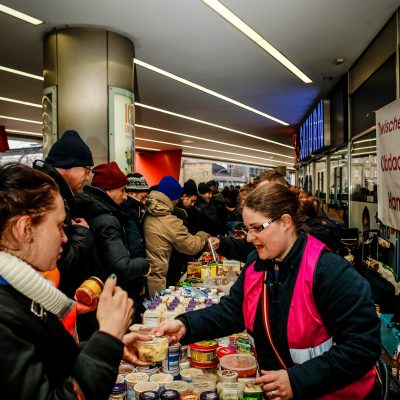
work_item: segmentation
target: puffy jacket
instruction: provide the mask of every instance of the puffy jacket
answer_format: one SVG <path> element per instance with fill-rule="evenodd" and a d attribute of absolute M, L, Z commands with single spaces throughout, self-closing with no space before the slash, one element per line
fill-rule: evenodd
<path fill-rule="evenodd" d="M 86 400 L 106 400 L 110 394 L 118 372 L 118 367 L 123 351 L 123 343 L 104 332 L 96 332 L 83 347 L 79 347 L 55 315 L 47 312 L 41 318 L 33 314 L 31 310 L 31 301 L 10 286 L 0 285 L 0 350 L 1 354 L 0 375 L 1 398 L 28 400 L 33 399 L 37 400 L 52 399 L 76 400 L 80 390 Z"/>
<path fill-rule="evenodd" d="M 146 215 L 144 221 L 144 234 L 147 258 L 151 267 L 151 272 L 147 279 L 150 297 L 155 293 L 166 287 L 166 277 L 171 253 L 173 248 L 182 254 L 192 255 L 196 254 L 203 249 L 209 236 L 206 232 L 199 231 L 195 235 L 191 235 L 181 219 L 171 213 L 174 207 L 170 199 L 163 193 L 156 191 L 152 191 L 148 197 L 146 207 Z"/>
<path fill-rule="evenodd" d="M 51 165 L 40 160 L 36 160 L 33 164 L 34 168 L 48 175 L 55 180 L 60 190 L 60 193 L 64 201 L 66 216 L 65 225 L 66 223 L 65 233 L 68 238 L 68 242 L 63 245 L 63 251 L 61 257 L 57 263 L 57 266 L 60 272 L 60 283 L 58 288 L 72 299 L 78 286 L 90 275 L 90 268 L 85 262 L 93 240 L 89 230 L 84 226 L 76 224 L 72 224 L 71 218 L 84 217 L 75 211 L 75 196 L 64 179 Z"/>
<path fill-rule="evenodd" d="M 146 274 L 149 269 L 149 264 L 145 258 L 140 257 L 134 258 L 130 256 L 127 246 L 123 222 L 126 216 L 122 211 L 119 205 L 114 202 L 105 192 L 98 188 L 91 186 L 86 186 L 83 191 L 76 196 L 76 206 L 81 214 L 87 221 L 94 238 L 94 244 L 91 252 L 89 262 L 93 264 L 92 272 L 102 279 L 106 279 L 111 273 L 116 273 L 119 285 L 126 290 L 129 290 L 127 284 L 132 280 Z"/>
<path fill-rule="evenodd" d="M 376 314 L 368 283 L 363 279 L 347 261 L 335 254 L 325 251 L 321 255 L 317 262 L 312 290 L 315 305 L 325 325 L 336 344 L 326 352 L 300 365 L 294 365 L 289 350 L 287 328 L 290 305 L 305 244 L 305 235 L 301 234 L 286 257 L 280 262 L 259 259 L 256 251 L 251 254 L 246 265 L 228 295 L 223 297 L 220 303 L 209 308 L 184 314 L 178 317 L 187 327 L 187 333 L 180 343 L 184 344 L 206 339 L 225 336 L 244 330 L 245 326 L 243 314 L 244 282 L 248 268 L 255 262 L 254 270 L 267 272 L 265 283 L 269 301 L 269 315 L 272 339 L 280 355 L 288 367 L 288 374 L 295 399 L 316 399 L 356 381 L 370 370 L 380 355 L 380 324 Z M 249 332 L 254 338 L 260 368 L 264 370 L 278 370 L 282 368 L 279 363 L 266 336 L 261 311 L 261 302 L 259 299 L 254 322 L 254 330 Z M 276 279 L 274 267 L 279 264 L 279 275 Z M 254 291 L 250 291 L 248 295 L 256 295 Z"/>

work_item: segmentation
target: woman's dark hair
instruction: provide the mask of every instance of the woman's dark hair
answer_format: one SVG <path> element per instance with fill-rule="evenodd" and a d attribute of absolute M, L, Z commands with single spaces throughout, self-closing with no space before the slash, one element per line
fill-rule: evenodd
<path fill-rule="evenodd" d="M 0 237 L 2 237 L 6 227 L 13 218 L 29 214 L 32 218 L 32 224 L 37 225 L 42 220 L 44 212 L 54 208 L 54 199 L 55 195 L 59 190 L 54 180 L 47 175 L 30 167 L 16 163 L 11 163 L 0 166 Z"/>
<path fill-rule="evenodd" d="M 318 215 L 318 206 L 315 197 L 299 188 L 291 187 L 278 183 L 269 183 L 258 187 L 249 193 L 243 206 L 260 213 L 271 219 L 279 219 L 283 214 L 287 214 L 291 216 L 298 231 L 306 219 L 313 218 Z"/>

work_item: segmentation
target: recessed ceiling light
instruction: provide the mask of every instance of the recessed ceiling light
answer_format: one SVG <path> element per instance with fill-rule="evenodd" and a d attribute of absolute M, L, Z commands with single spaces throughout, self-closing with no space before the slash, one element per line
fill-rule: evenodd
<path fill-rule="evenodd" d="M 134 58 L 134 63 L 143 67 L 170 78 L 189 86 L 228 102 L 242 108 L 257 114 L 274 121 L 283 125 L 288 126 L 289 124 L 285 122 L 270 115 L 255 109 L 228 97 L 220 94 L 214 91 L 197 84 L 173 74 L 152 65 Z"/>
<path fill-rule="evenodd" d="M 27 131 L 18 130 L 8 129 L 6 127 L 6 132 L 9 133 L 20 133 L 25 135 L 34 136 L 43 137 L 43 135 L 42 133 L 38 133 Z"/>
<path fill-rule="evenodd" d="M 44 22 L 40 20 L 23 13 L 13 9 L 0 4 L 0 12 L 2 12 L 9 15 L 17 18 L 34 25 L 39 25 L 43 23 Z"/>
<path fill-rule="evenodd" d="M 33 107 L 42 108 L 42 105 L 40 104 L 33 103 L 27 102 L 20 100 L 18 100 L 10 98 L 2 97 L 0 95 L 0 100 L 2 101 L 14 103 L 18 104 L 25 105 Z"/>
<path fill-rule="evenodd" d="M 218 141 L 206 138 L 198 137 L 192 135 L 184 134 L 177 132 L 163 129 L 154 127 L 147 126 L 139 124 L 135 124 L 135 127 L 152 130 L 160 132 L 169 133 L 169 134 L 192 138 L 198 140 L 206 141 L 208 142 L 220 144 L 226 146 L 234 147 L 247 150 L 265 153 L 270 155 L 270 154 L 286 158 L 293 160 L 293 156 L 289 156 L 282 154 L 272 152 L 255 148 L 247 147 L 233 144 L 220 141 Z"/>
<path fill-rule="evenodd" d="M 43 81 L 44 79 L 45 78 L 41 76 L 28 73 L 16 69 L 10 68 L 3 66 L 0 65 L 0 70 L 7 72 L 16 74 L 27 77 Z"/>
<path fill-rule="evenodd" d="M 135 102 L 135 106 L 139 106 L 140 107 L 150 109 L 159 112 L 174 116 L 203 124 L 209 126 L 216 127 L 216 128 L 228 131 L 256 139 L 267 142 L 272 143 L 284 147 L 292 149 L 293 147 L 289 145 L 283 144 L 279 142 L 264 138 L 251 134 L 216 124 L 206 121 L 191 117 L 182 114 L 176 113 L 163 109 L 151 106 L 141 103 Z"/>
<path fill-rule="evenodd" d="M 265 157 L 261 157 L 249 155 L 243 155 L 245 154 L 231 152 L 224 150 L 219 150 L 194 146 L 185 145 L 162 141 L 144 138 L 138 137 L 135 138 L 138 140 L 146 141 L 150 142 L 163 144 L 181 147 L 204 151 L 221 153 L 226 154 L 248 158 L 258 159 L 262 160 L 269 159 L 271 158 Z M 283 161 L 280 163 L 285 163 L 291 165 L 292 165 L 292 163 L 284 162 Z"/>
<path fill-rule="evenodd" d="M 42 121 L 37 121 L 26 119 L 14 117 L 8 116 L 0 115 L 0 118 L 5 119 L 7 119 L 19 121 L 42 125 Z"/>
<path fill-rule="evenodd" d="M 201 0 L 207 5 L 230 23 L 274 58 L 305 83 L 310 83 L 313 81 L 307 76 L 297 67 L 280 52 L 249 26 L 247 24 L 221 3 L 217 0 Z"/>

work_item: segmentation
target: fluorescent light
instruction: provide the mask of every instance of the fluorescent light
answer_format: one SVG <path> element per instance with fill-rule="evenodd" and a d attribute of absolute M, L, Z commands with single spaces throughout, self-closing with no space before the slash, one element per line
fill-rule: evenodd
<path fill-rule="evenodd" d="M 41 133 L 37 133 L 33 132 L 25 131 L 20 130 L 6 129 L 6 132 L 9 133 L 19 133 L 31 136 L 38 136 L 43 137 L 43 134 Z"/>
<path fill-rule="evenodd" d="M 355 157 L 353 156 L 366 155 L 372 155 L 373 153 L 377 153 L 376 149 L 375 151 L 365 152 L 357 153 L 353 153 L 352 156 Z"/>
<path fill-rule="evenodd" d="M 0 70 L 11 73 L 20 75 L 31 78 L 43 81 L 44 79 L 44 77 L 37 75 L 32 74 L 22 71 L 10 68 L 3 66 L 0 65 Z"/>
<path fill-rule="evenodd" d="M 221 144 L 222 145 L 234 147 L 247 150 L 260 152 L 268 154 L 276 155 L 276 156 L 288 158 L 292 160 L 294 156 L 289 156 L 269 151 L 242 146 L 224 142 L 220 141 L 218 141 L 206 138 L 198 137 L 192 135 L 184 134 L 168 130 L 137 124 L 135 124 L 135 127 L 146 129 L 167 133 L 184 137 L 187 137 L 192 138 L 197 140 L 201 140 L 213 143 Z"/>
<path fill-rule="evenodd" d="M 213 159 L 222 161 L 224 160 L 230 162 L 228 163 L 235 162 L 246 165 L 247 166 L 258 166 L 275 167 L 269 164 L 255 163 L 254 163 L 250 165 L 245 161 L 241 160 L 228 158 L 218 157 L 211 156 L 197 153 L 192 153 L 184 152 L 181 154 L 185 156 L 189 156 L 200 157 L 206 159 Z"/>
<path fill-rule="evenodd" d="M 34 25 L 39 25 L 43 23 L 44 22 L 40 20 L 23 13 L 13 9 L 0 4 L 0 11 L 9 15 L 25 21 Z"/>
<path fill-rule="evenodd" d="M 271 143 L 288 148 L 292 149 L 293 147 L 289 145 L 284 144 L 268 139 L 264 138 L 254 135 L 241 131 L 230 128 L 220 125 L 219 125 L 195 118 L 191 117 L 181 114 L 176 113 L 163 109 L 147 105 L 141 103 L 135 102 L 135 106 L 139 106 L 140 107 L 145 108 L 170 115 L 185 119 L 203 124 L 221 129 L 249 137 L 251 137 L 263 141 Z"/>
<path fill-rule="evenodd" d="M 192 87 L 196 89 L 211 95 L 240 107 L 281 124 L 286 126 L 290 125 L 289 124 L 268 114 L 262 112 L 228 97 L 209 89 L 173 74 L 159 68 L 151 65 L 147 63 L 134 58 L 134 63 L 148 69 L 165 76 Z"/>
<path fill-rule="evenodd" d="M 245 35 L 273 57 L 295 75 L 305 83 L 310 83 L 313 81 L 308 77 L 298 68 L 281 53 L 249 26 L 226 7 L 217 0 L 201 0 L 207 5 L 230 23 Z"/>
<path fill-rule="evenodd" d="M 135 146 L 135 150 L 137 149 L 144 150 L 157 151 L 161 151 L 161 150 L 156 148 L 152 148 L 140 146 Z"/>
<path fill-rule="evenodd" d="M 5 119 L 15 120 L 18 121 L 31 123 L 35 124 L 39 124 L 42 125 L 42 121 L 37 121 L 26 119 L 19 118 L 15 117 L 0 115 L 0 118 Z"/>
<path fill-rule="evenodd" d="M 365 149 L 372 148 L 376 149 L 376 145 L 372 145 L 374 146 L 367 146 L 354 148 L 353 151 L 356 151 Z"/>
<path fill-rule="evenodd" d="M 23 101 L 10 98 L 2 97 L 0 95 L 0 100 L 3 101 L 10 102 L 18 104 L 25 105 L 33 107 L 42 108 L 42 105 L 40 104 L 32 103 Z"/>
<path fill-rule="evenodd" d="M 230 152 L 223 150 L 218 150 L 193 146 L 186 145 L 173 143 L 171 142 L 160 141 L 151 139 L 137 137 L 134 139 L 138 140 L 147 141 L 151 142 L 175 146 L 188 148 L 198 150 L 227 154 L 231 154 L 231 155 L 257 159 L 263 160 L 270 159 L 266 157 L 260 157 L 256 156 L 246 155 L 239 153 Z M 280 163 L 286 163 L 290 165 L 292 165 L 292 163 L 282 162 Z M 278 161 L 272 160 L 270 160 L 276 162 Z"/>
<path fill-rule="evenodd" d="M 371 139 L 366 139 L 352 142 L 355 144 L 366 142 L 372 141 L 376 141 L 376 138 L 369 138 Z"/>

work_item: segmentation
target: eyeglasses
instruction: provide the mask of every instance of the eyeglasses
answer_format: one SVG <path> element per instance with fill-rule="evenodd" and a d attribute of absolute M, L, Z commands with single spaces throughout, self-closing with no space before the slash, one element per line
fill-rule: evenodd
<path fill-rule="evenodd" d="M 82 167 L 86 170 L 86 174 L 89 175 L 91 173 L 92 169 L 92 167 L 86 166 Z"/>
<path fill-rule="evenodd" d="M 245 226 L 244 225 L 241 229 L 247 236 L 249 233 L 254 234 L 259 233 L 268 227 L 275 221 L 279 218 L 275 218 L 265 222 L 262 224 L 258 226 L 249 228 Z"/>

